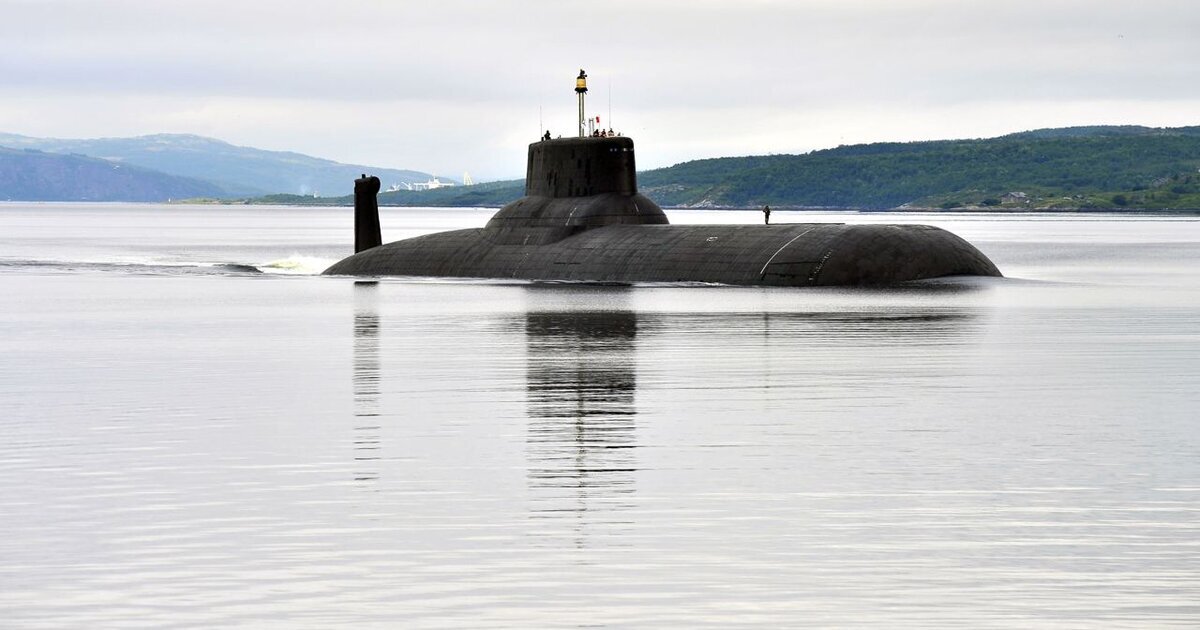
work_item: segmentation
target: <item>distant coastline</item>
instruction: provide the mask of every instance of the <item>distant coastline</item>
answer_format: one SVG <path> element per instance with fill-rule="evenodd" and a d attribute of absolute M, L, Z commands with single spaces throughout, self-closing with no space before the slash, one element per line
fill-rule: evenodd
<path fill-rule="evenodd" d="M 1021 215 L 1044 214 L 1073 214 L 1169 216 L 1200 216 L 1200 207 L 1194 208 L 1080 207 L 1032 208 L 975 206 L 949 208 L 911 206 L 887 208 L 873 208 L 830 206 L 792 206 L 770 204 L 773 211 L 823 213 L 851 212 L 877 214 L 927 213 L 932 214 L 1004 214 Z M 207 198 L 176 200 L 169 203 L 176 205 L 263 206 L 313 207 L 353 207 L 353 197 L 321 198 L 301 197 L 293 200 L 290 196 L 270 196 L 265 198 L 232 200 Z M 396 208 L 493 209 L 501 208 L 502 204 L 448 205 L 379 203 L 381 209 Z M 761 212 L 762 206 L 712 206 L 698 207 L 677 205 L 673 206 L 662 206 L 666 210 L 720 211 L 736 211 Z"/>
<path fill-rule="evenodd" d="M 641 192 L 665 208 L 755 209 L 767 205 L 783 210 L 1098 212 L 1194 214 L 1200 210 L 1200 127 L 1154 128 L 1131 126 L 1103 126 L 1038 130 L 985 139 L 851 145 L 796 155 L 772 155 L 703 159 L 637 173 Z M 430 190 L 408 190 L 434 176 L 427 173 L 342 164 L 292 153 L 266 152 L 193 136 L 156 136 L 98 141 L 50 141 L 0 134 L 0 147 L 15 143 L 24 148 L 0 148 L 0 199 L 59 201 L 130 201 L 327 206 L 351 205 L 350 184 L 362 171 L 378 175 L 394 189 L 379 194 L 381 207 L 499 207 L 523 195 L 523 180 L 447 186 Z M 92 146 L 109 158 L 90 157 L 77 152 Z"/>
<path fill-rule="evenodd" d="M 698 160 L 638 173 L 639 188 L 648 197 L 665 208 L 714 209 L 760 208 L 765 205 L 787 210 L 848 209 L 871 211 L 1141 212 L 1192 214 L 1200 210 L 1200 127 L 1160 129 L 1129 126 L 1037 130 L 988 139 L 854 145 L 805 154 L 738 157 Z M 418 192 L 401 191 L 379 195 L 382 206 L 461 207 L 498 207 L 523 195 L 523 180 L 513 180 L 472 187 Z M 276 194 L 253 201 L 310 205 L 349 205 L 350 196 L 311 200 Z"/>

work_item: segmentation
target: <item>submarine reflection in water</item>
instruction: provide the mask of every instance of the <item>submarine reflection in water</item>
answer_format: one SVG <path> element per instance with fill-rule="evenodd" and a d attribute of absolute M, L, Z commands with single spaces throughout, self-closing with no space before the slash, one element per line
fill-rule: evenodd
<path fill-rule="evenodd" d="M 354 286 L 354 296 L 355 308 L 353 334 L 353 370 L 352 374 L 354 425 L 353 445 L 355 466 L 354 479 L 361 482 L 377 480 L 379 476 L 378 466 L 381 441 L 380 434 L 380 396 L 381 392 L 380 323 L 377 306 L 378 283 L 374 281 L 355 281 Z"/>
<path fill-rule="evenodd" d="M 526 315 L 529 486 L 535 491 L 535 513 L 604 511 L 628 507 L 623 499 L 634 492 L 634 475 L 636 471 L 635 394 L 636 389 L 635 344 L 638 317 L 632 311 L 566 312 L 532 312 Z"/>

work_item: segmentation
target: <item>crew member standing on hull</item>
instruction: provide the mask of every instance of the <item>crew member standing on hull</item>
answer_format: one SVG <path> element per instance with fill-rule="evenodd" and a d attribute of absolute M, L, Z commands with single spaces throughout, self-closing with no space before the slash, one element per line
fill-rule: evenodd
<path fill-rule="evenodd" d="M 769 225 L 770 216 L 771 212 L 769 205 L 765 205 L 763 210 L 764 216 L 764 222 Z"/>

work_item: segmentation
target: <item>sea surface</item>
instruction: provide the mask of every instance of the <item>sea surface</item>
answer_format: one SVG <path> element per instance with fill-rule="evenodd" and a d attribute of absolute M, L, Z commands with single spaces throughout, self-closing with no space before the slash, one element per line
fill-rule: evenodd
<path fill-rule="evenodd" d="M 1200 626 L 1200 218 L 1102 215 L 774 213 L 775 222 L 918 222 L 944 226 L 974 243 L 997 263 L 1006 278 L 945 280 L 886 290 L 584 285 L 423 279 L 356 279 L 315 275 L 352 249 L 352 210 L 263 207 L 0 203 L 0 628 L 355 628 L 796 627 L 1147 628 Z M 383 209 L 384 240 L 485 223 L 490 209 Z M 668 211 L 672 223 L 758 223 L 756 212 Z"/>

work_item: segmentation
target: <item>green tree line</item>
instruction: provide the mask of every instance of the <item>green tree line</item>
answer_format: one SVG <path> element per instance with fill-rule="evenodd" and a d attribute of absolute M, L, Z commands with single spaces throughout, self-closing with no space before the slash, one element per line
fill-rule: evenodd
<path fill-rule="evenodd" d="M 1121 127 L 1080 127 L 1038 130 L 988 139 L 866 144 L 840 147 L 797 155 L 775 155 L 703 159 L 638 173 L 640 191 L 664 207 L 822 207 L 886 209 L 902 206 L 928 208 L 1010 207 L 1015 205 L 1031 209 L 1117 208 L 1200 208 L 1200 127 L 1158 129 L 1125 125 Z M 380 194 L 381 205 L 426 206 L 500 206 L 524 194 L 521 180 L 417 192 L 403 191 Z M 307 201 L 300 196 L 300 203 L 352 203 L 352 197 Z M 275 196 L 254 201 L 291 202 L 290 196 Z"/>

